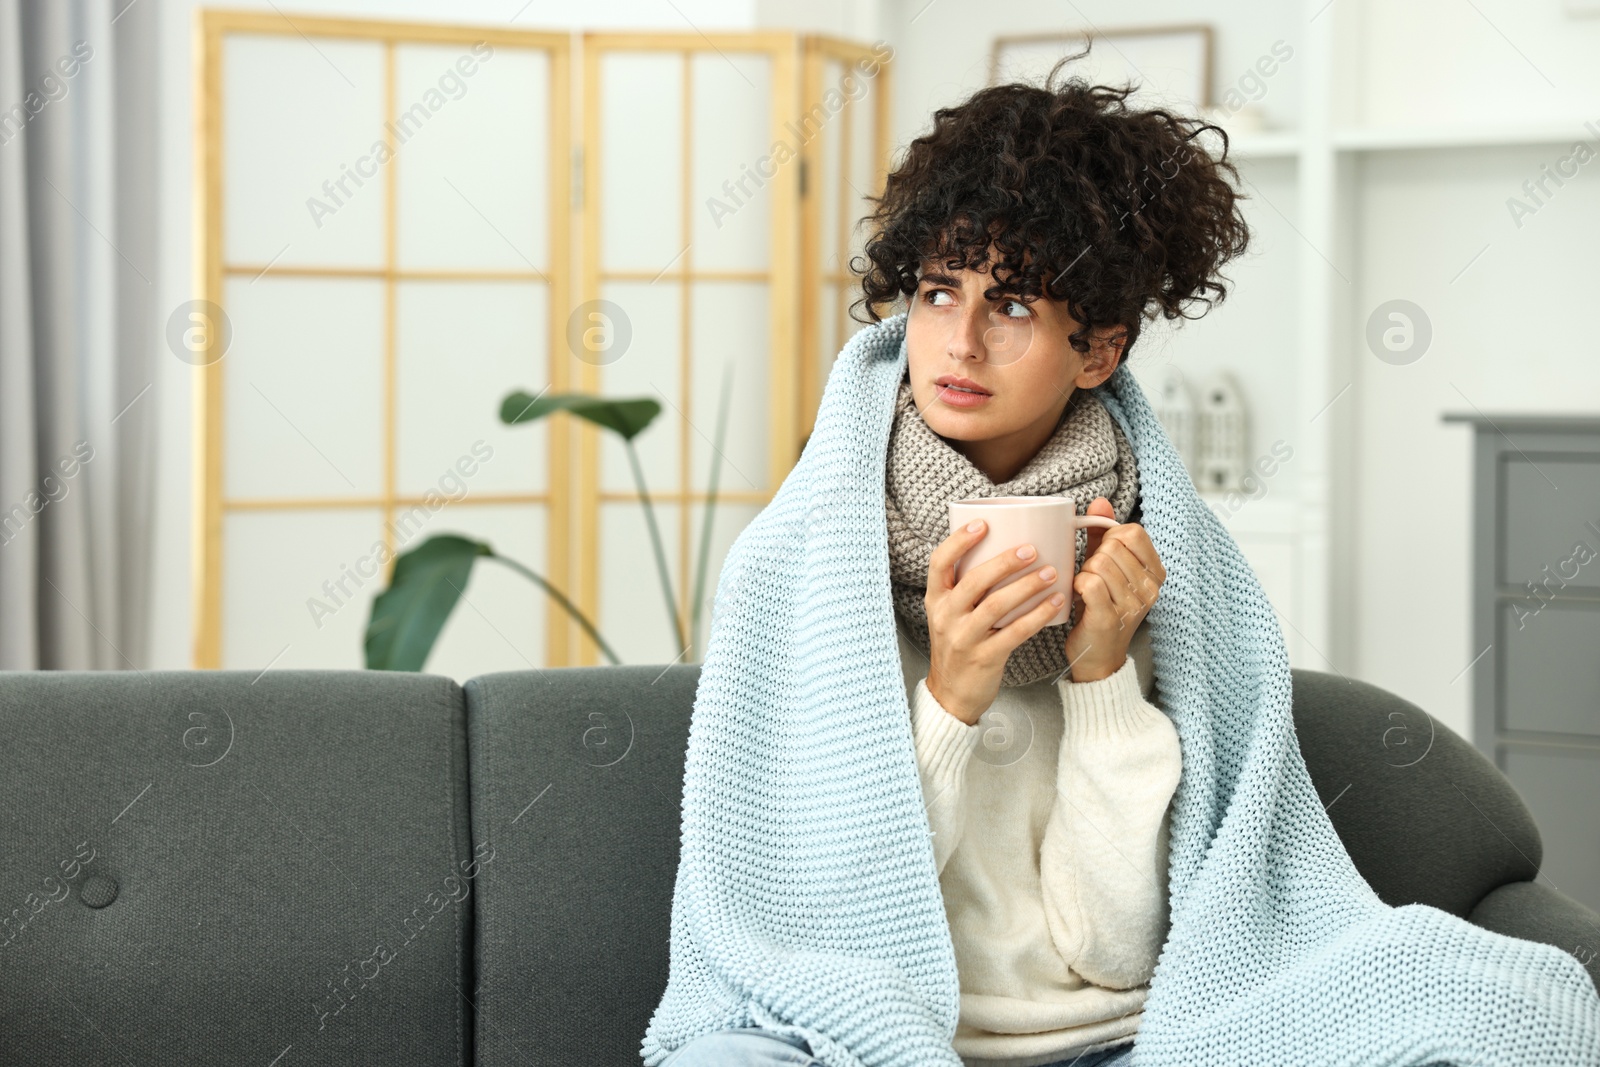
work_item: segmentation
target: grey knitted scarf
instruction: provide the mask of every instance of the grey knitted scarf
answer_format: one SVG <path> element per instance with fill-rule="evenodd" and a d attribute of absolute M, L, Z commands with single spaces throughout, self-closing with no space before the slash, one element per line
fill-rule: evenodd
<path fill-rule="evenodd" d="M 1119 427 L 1094 392 L 1076 388 L 1054 432 L 1036 455 L 1011 480 L 997 485 L 927 425 L 916 408 L 909 378 L 901 379 L 887 451 L 885 504 L 892 600 L 911 642 L 926 655 L 929 651 L 929 634 L 924 602 L 931 551 L 950 534 L 947 503 L 968 498 L 1020 495 L 1059 496 L 1073 499 L 1080 516 L 1097 496 L 1110 500 L 1117 521 L 1126 522 L 1138 503 L 1137 459 Z M 1001 685 L 1011 687 L 1059 677 L 1067 668 L 1065 638 L 1077 620 L 1075 605 L 1066 624 L 1046 626 L 1013 650 L 1006 663 Z M 1087 528 L 1078 530 L 1076 553 L 1080 569 L 1087 549 Z"/>

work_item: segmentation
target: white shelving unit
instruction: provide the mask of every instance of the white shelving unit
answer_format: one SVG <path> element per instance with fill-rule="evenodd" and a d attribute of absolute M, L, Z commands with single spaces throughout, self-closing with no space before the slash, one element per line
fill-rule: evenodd
<path fill-rule="evenodd" d="M 1358 434 L 1351 411 L 1356 359 L 1363 358 L 1352 285 L 1335 264 L 1351 264 L 1360 216 L 1361 168 L 1375 154 L 1571 145 L 1577 141 L 1600 142 L 1600 120 L 1574 117 L 1564 122 L 1545 118 L 1515 123 L 1361 126 L 1339 120 L 1359 110 L 1354 100 L 1340 98 L 1339 73 L 1359 66 L 1351 50 L 1361 48 L 1351 16 L 1327 8 L 1326 0 L 1305 0 L 1306 21 L 1295 44 L 1300 82 L 1300 103 L 1297 128 L 1229 131 L 1229 158 L 1237 160 L 1244 179 L 1257 164 L 1292 168 L 1298 209 L 1285 220 L 1299 236 L 1297 333 L 1292 340 L 1294 361 L 1295 489 L 1237 507 L 1224 521 L 1252 563 L 1279 613 L 1293 665 L 1323 670 L 1351 668 L 1356 659 L 1355 529 L 1351 520 L 1354 470 L 1349 448 L 1335 449 Z M 1202 493 L 1216 510 L 1224 498 Z M 1259 438 L 1251 446 L 1255 454 L 1265 450 Z"/>
<path fill-rule="evenodd" d="M 1331 138 L 1335 150 L 1347 152 L 1472 148 L 1487 148 L 1569 144 L 1575 140 L 1600 136 L 1600 131 L 1586 131 L 1583 118 L 1575 118 L 1568 123 L 1537 123 L 1474 128 L 1468 127 L 1419 127 L 1399 126 L 1383 128 L 1337 130 Z"/>

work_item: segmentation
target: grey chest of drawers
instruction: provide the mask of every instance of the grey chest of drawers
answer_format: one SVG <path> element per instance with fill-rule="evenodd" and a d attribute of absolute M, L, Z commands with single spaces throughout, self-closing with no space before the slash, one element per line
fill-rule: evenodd
<path fill-rule="evenodd" d="M 1446 414 L 1445 420 L 1471 423 L 1474 431 L 1472 598 L 1473 714 L 1474 741 L 1510 779 L 1534 813 L 1545 847 L 1541 876 L 1568 895 L 1600 911 L 1600 415 L 1488 415 Z"/>

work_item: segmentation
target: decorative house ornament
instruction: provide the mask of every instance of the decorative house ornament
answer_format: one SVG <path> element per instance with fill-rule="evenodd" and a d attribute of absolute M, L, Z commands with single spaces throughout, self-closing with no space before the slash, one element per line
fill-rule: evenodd
<path fill-rule="evenodd" d="M 1207 493 L 1220 493 L 1243 490 L 1242 480 L 1246 465 L 1247 431 L 1242 392 L 1230 372 L 1220 371 L 1208 380 L 1200 391 L 1199 401 L 1197 462 L 1193 469 L 1197 489 Z"/>
<path fill-rule="evenodd" d="M 1193 390 L 1178 367 L 1169 364 L 1154 371 L 1154 380 L 1149 391 L 1152 407 L 1159 421 L 1177 449 L 1192 479 L 1199 489 L 1200 485 L 1197 477 L 1198 443 L 1199 429 L 1197 403 Z"/>

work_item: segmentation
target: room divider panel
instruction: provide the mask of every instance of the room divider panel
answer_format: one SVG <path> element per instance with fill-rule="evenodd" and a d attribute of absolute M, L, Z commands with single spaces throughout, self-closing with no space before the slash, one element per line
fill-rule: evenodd
<path fill-rule="evenodd" d="M 565 569 L 566 439 L 559 425 L 502 429 L 496 417 L 499 398 L 517 384 L 565 386 L 566 362 L 555 357 L 566 303 L 568 52 L 567 35 L 212 11 L 202 14 L 198 104 L 199 271 L 193 361 L 197 363 L 195 664 L 206 667 L 359 666 L 369 597 L 384 584 L 387 557 L 447 527 L 488 539 L 542 568 Z M 552 662 L 565 658 L 566 629 L 537 594 L 504 582 L 473 589 L 472 601 L 500 621 L 463 610 L 446 642 L 456 670 L 492 665 L 496 633 Z"/>
<path fill-rule="evenodd" d="M 863 236 L 852 226 L 881 182 L 887 151 L 887 48 L 786 33 L 585 35 L 208 10 L 198 15 L 196 300 L 180 312 L 182 356 L 195 364 L 195 664 L 199 667 L 358 667 L 371 598 L 386 585 L 393 556 L 447 531 L 486 540 L 565 590 L 628 663 L 698 659 L 722 555 L 799 456 L 831 357 L 847 337 L 848 258 Z M 598 662 L 598 649 L 551 598 L 509 573 L 469 584 L 426 668 L 463 677 L 498 668 Z M 635 441 L 673 583 L 673 614 L 662 599 L 653 544 L 622 440 L 565 413 L 515 428 L 499 423 L 499 401 L 512 390 L 656 398 L 662 413 Z M 714 484 L 716 504 L 708 557 L 694 557 Z M 713 448 L 724 388 L 729 402 L 726 444 Z"/>
<path fill-rule="evenodd" d="M 627 345 L 613 338 L 604 352 L 587 353 L 577 380 L 583 390 L 607 395 L 655 397 L 662 406 L 661 424 L 641 436 L 641 466 L 653 500 L 651 515 L 641 505 L 623 444 L 592 426 L 580 427 L 577 520 L 578 600 L 628 663 L 696 659 L 706 634 L 717 570 L 732 539 L 765 504 L 797 457 L 819 398 L 818 339 L 834 354 L 847 335 L 840 294 L 850 229 L 867 192 L 881 183 L 887 124 L 884 52 L 825 38 L 774 34 L 595 34 L 585 38 L 583 149 L 583 306 L 602 330 L 627 328 Z M 661 595 L 647 523 L 654 517 L 666 548 L 678 619 L 674 622 Z M 729 390 L 725 445 L 715 448 L 722 388 Z M 575 629 L 582 663 L 597 663 L 597 646 Z M 707 559 L 695 558 L 707 521 L 711 530 Z M 715 475 L 717 508 L 705 514 Z"/>
<path fill-rule="evenodd" d="M 794 38 L 789 35 L 607 35 L 591 35 L 585 41 L 583 149 L 583 294 L 632 330 L 626 348 L 618 341 L 584 364 L 578 383 L 585 392 L 656 398 L 663 414 L 640 439 L 641 463 L 673 580 L 677 626 L 662 597 L 644 510 L 621 442 L 590 427 L 580 431 L 578 496 L 578 598 L 625 662 L 670 662 L 688 657 L 691 608 L 695 512 L 709 491 L 712 459 L 718 460 L 717 557 L 766 500 L 792 459 L 793 419 L 786 405 L 795 357 L 795 221 L 798 183 L 788 179 L 797 165 L 771 159 L 785 120 L 796 113 Z M 712 449 L 723 374 L 731 375 L 727 438 L 719 456 Z M 594 663 L 597 650 L 584 643 L 579 662 Z"/>

